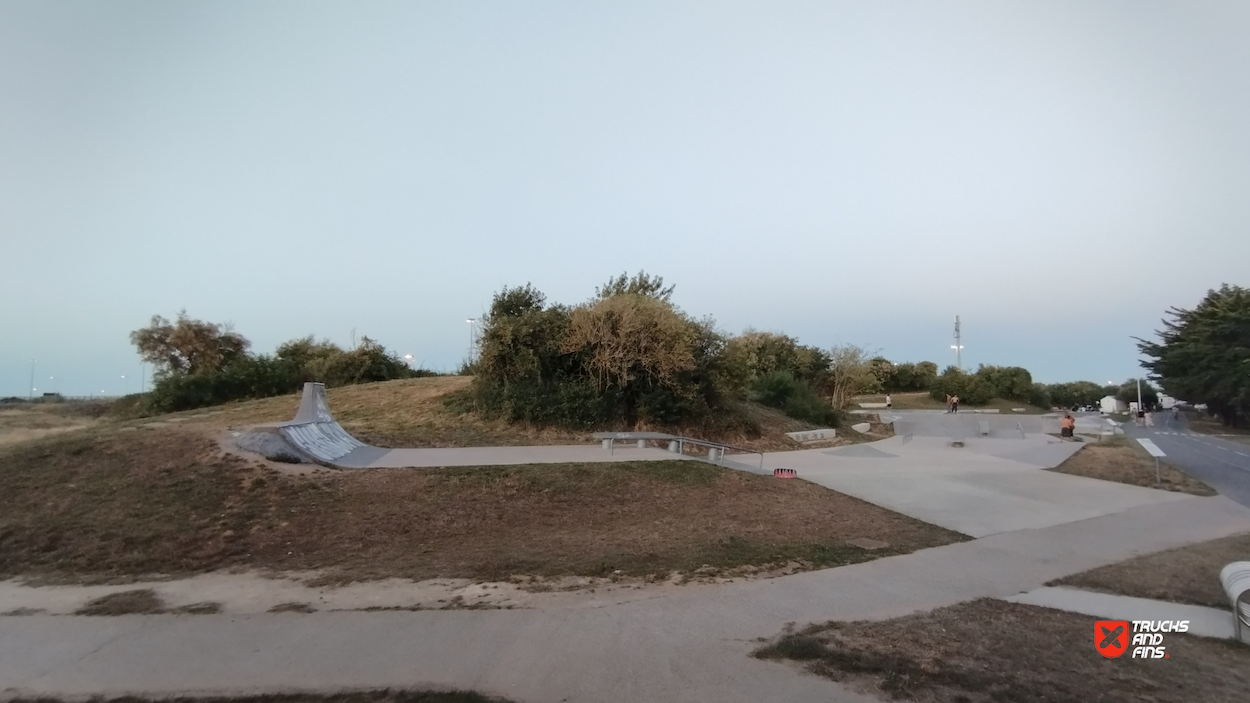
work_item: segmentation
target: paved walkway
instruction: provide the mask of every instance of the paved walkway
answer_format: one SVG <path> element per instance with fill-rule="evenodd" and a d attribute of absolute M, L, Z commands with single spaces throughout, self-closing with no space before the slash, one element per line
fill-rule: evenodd
<path fill-rule="evenodd" d="M 1004 598 L 1037 588 L 1049 580 L 1146 553 L 1250 530 L 1250 511 L 1222 497 L 1187 497 L 1076 522 L 1011 532 L 858 565 L 711 588 L 597 609 L 171 616 L 77 617 L 34 616 L 0 618 L 0 691 L 25 694 L 222 693 L 362 687 L 462 687 L 510 697 L 522 702 L 750 701 L 867 701 L 833 682 L 797 673 L 791 666 L 749 658 L 758 637 L 773 637 L 785 623 L 894 617 L 981 597 Z"/>
<path fill-rule="evenodd" d="M 1079 613 L 1102 619 L 1127 620 L 1157 620 L 1189 621 L 1188 634 L 1213 638 L 1235 638 L 1233 617 L 1231 609 L 1221 610 L 1199 606 L 1096 592 L 1066 587 L 1042 587 L 1019 595 L 1008 597 L 1007 601 L 1034 605 Z"/>
<path fill-rule="evenodd" d="M 859 446 L 765 454 L 765 469 L 796 468 L 799 477 L 901 513 L 975 537 L 1050 526 L 1111 514 L 1136 506 L 1163 504 L 1188 498 L 1183 494 L 1049 472 L 1041 469 L 1057 466 L 1085 445 L 1074 442 L 1061 442 L 1045 435 L 1033 435 L 1025 439 L 966 438 L 964 448 L 952 448 L 948 439 L 918 436 L 907 442 L 901 437 Z"/>

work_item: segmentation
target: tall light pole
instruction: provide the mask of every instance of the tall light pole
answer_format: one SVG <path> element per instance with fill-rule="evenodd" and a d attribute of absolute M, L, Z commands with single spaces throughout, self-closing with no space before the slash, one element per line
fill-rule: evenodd
<path fill-rule="evenodd" d="M 954 336 L 955 344 L 950 347 L 956 351 L 957 357 L 957 368 L 962 372 L 962 365 L 961 352 L 964 347 L 961 343 L 961 330 L 960 319 L 958 315 L 956 315 L 954 325 Z"/>
<path fill-rule="evenodd" d="M 29 382 L 28 400 L 33 400 L 33 396 L 35 388 L 33 384 L 34 384 L 34 379 L 35 359 L 31 358 L 30 384 Z"/>
<path fill-rule="evenodd" d="M 411 368 L 414 358 L 413 354 L 408 353 L 403 358 L 406 362 L 409 367 Z"/>
<path fill-rule="evenodd" d="M 126 382 L 126 377 L 125 375 L 121 375 L 121 380 L 123 381 L 123 385 L 124 393 L 128 395 L 128 382 Z"/>
<path fill-rule="evenodd" d="M 474 345 L 474 335 L 476 318 L 467 318 L 466 321 L 469 326 L 469 336 L 468 359 L 469 363 L 472 363 L 474 354 L 473 355 Z"/>

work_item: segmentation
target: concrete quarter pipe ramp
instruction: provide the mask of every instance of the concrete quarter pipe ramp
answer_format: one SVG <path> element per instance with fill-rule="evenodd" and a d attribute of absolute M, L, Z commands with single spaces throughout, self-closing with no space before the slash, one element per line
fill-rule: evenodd
<path fill-rule="evenodd" d="M 294 420 L 277 425 L 278 432 L 295 448 L 320 463 L 351 468 L 364 468 L 385 454 L 388 450 L 367 445 L 353 437 L 334 420 L 327 403 L 324 383 L 305 383 L 299 408 Z"/>

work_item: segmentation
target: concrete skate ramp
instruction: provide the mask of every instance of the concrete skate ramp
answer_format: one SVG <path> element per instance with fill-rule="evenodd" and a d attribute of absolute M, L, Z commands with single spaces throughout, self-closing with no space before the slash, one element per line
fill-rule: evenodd
<path fill-rule="evenodd" d="M 305 383 L 300 405 L 294 420 L 276 425 L 279 433 L 295 448 L 318 462 L 338 466 L 359 467 L 368 466 L 370 462 L 366 457 L 375 460 L 388 451 L 366 445 L 350 435 L 335 421 L 328 407 L 323 383 Z"/>
<path fill-rule="evenodd" d="M 897 458 L 898 455 L 885 452 L 866 444 L 857 444 L 823 452 L 823 454 L 837 456 L 863 458 Z"/>
<path fill-rule="evenodd" d="M 894 424 L 895 436 L 910 435 L 917 437 L 964 438 L 981 436 L 979 423 L 984 422 L 988 424 L 991 438 L 1004 439 L 1021 439 L 1020 427 L 1028 435 L 1058 432 L 1058 419 L 1035 415 L 1001 415 L 960 413 L 956 414 L 937 411 L 898 411 Z"/>

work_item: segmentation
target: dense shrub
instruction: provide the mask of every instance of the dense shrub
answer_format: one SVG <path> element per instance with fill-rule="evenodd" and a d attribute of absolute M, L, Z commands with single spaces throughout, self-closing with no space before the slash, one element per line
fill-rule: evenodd
<path fill-rule="evenodd" d="M 506 288 L 496 295 L 483 325 L 472 391 L 476 409 L 485 415 L 540 423 L 584 427 L 612 423 L 669 425 L 695 421 L 722 407 L 735 394 L 724 352 L 725 342 L 708 320 L 693 320 L 667 300 L 671 292 L 658 277 L 632 280 L 614 279 L 598 291 L 597 299 L 576 307 L 546 304 L 545 296 L 531 286 Z"/>
<path fill-rule="evenodd" d="M 302 383 L 298 369 L 290 363 L 279 358 L 265 355 L 246 355 L 238 357 L 215 371 L 195 374 L 185 373 L 167 373 L 157 377 L 147 399 L 148 407 L 155 412 L 171 412 L 213 405 L 235 400 L 267 397 L 295 392 Z"/>
<path fill-rule="evenodd" d="M 839 416 L 827 400 L 818 395 L 806 381 L 796 378 L 789 371 L 775 371 L 757 379 L 752 388 L 751 398 L 758 403 L 781 410 L 788 416 L 815 424 L 830 427 L 838 427 Z"/>

